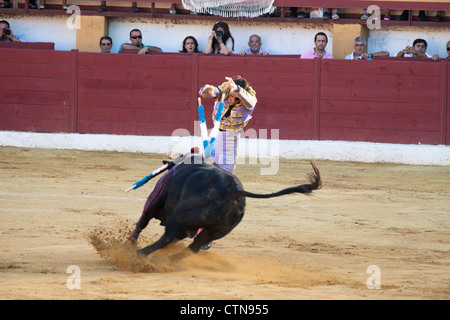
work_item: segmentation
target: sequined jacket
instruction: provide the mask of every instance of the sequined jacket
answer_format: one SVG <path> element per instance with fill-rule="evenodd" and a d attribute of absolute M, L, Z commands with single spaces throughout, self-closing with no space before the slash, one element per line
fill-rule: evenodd
<path fill-rule="evenodd" d="M 231 130 L 238 131 L 242 131 L 251 118 L 252 113 L 257 103 L 256 92 L 250 87 L 246 90 L 240 87 L 236 93 L 240 100 L 241 101 L 233 106 L 230 105 L 229 98 L 228 82 L 224 82 L 221 86 L 213 88 L 218 98 L 221 94 L 225 94 L 224 107 L 222 114 L 220 125 L 220 130 L 225 131 Z M 212 117 L 213 121 L 214 121 L 218 108 L 219 101 L 216 101 Z M 227 111 L 231 108 L 230 112 Z"/>

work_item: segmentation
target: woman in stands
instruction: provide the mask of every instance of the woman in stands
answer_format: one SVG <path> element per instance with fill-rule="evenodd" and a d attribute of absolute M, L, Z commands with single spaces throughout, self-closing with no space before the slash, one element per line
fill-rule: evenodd
<path fill-rule="evenodd" d="M 207 44 L 205 46 L 204 51 L 206 54 L 217 53 L 227 55 L 231 54 L 234 50 L 234 39 L 232 36 L 227 23 L 218 21 L 214 26 L 212 30 L 211 35 L 208 40 Z M 229 47 L 231 43 L 231 48 Z M 227 40 L 231 40 L 230 42 Z"/>
<path fill-rule="evenodd" d="M 8 21 L 4 20 L 1 20 L 0 23 L 0 41 L 13 42 L 25 42 L 20 36 L 14 35 L 11 29 L 10 30 L 10 25 Z"/>
<path fill-rule="evenodd" d="M 183 40 L 181 53 L 200 53 L 199 49 L 198 48 L 198 43 L 195 37 L 191 36 L 188 36 Z"/>

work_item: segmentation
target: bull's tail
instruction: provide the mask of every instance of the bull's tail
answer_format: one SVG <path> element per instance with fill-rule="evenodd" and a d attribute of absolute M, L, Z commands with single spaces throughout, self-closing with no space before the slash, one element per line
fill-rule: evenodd
<path fill-rule="evenodd" d="M 310 193 L 314 190 L 321 188 L 321 180 L 320 173 L 318 169 L 313 162 L 310 162 L 313 168 L 314 172 L 307 174 L 307 177 L 309 184 L 305 184 L 297 186 L 284 189 L 274 193 L 266 194 L 257 194 L 243 190 L 237 192 L 238 196 L 242 196 L 254 198 L 270 198 L 295 193 L 302 193 L 306 194 Z"/>

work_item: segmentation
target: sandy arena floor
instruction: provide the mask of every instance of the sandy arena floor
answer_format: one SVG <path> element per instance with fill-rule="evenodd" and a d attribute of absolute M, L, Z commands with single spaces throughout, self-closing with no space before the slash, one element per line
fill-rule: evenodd
<path fill-rule="evenodd" d="M 140 189 L 125 194 L 125 189 L 161 165 L 162 155 L 106 152 L 91 152 L 0 147 L 0 299 L 334 299 L 450 299 L 450 167 L 351 163 L 315 161 L 322 175 L 323 188 L 314 192 L 312 196 L 292 195 L 271 199 L 247 199 L 246 215 L 240 225 L 228 236 L 213 243 L 212 248 L 177 263 L 169 262 L 165 257 L 172 252 L 183 249 L 190 241 L 182 241 L 148 259 L 138 259 L 120 246 L 140 216 L 145 200 L 157 181 L 153 180 Z M 278 175 L 260 175 L 261 165 L 239 165 L 236 173 L 248 191 L 265 193 L 306 182 L 305 174 L 312 171 L 308 161 L 281 160 Z M 164 231 L 157 221 L 152 220 L 142 234 L 138 246 L 145 246 L 157 240 Z"/>

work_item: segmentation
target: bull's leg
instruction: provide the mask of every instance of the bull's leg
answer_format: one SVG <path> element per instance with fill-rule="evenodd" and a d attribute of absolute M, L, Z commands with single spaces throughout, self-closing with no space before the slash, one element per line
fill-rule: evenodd
<path fill-rule="evenodd" d="M 137 242 L 139 236 L 143 229 L 146 227 L 153 216 L 154 215 L 149 212 L 147 205 L 149 202 L 148 198 L 146 204 L 146 205 L 140 218 L 136 224 L 136 226 L 134 230 L 125 243 L 126 245 L 130 244 L 135 245 Z"/>
<path fill-rule="evenodd" d="M 206 248 L 212 241 L 218 239 L 212 236 L 211 236 L 207 230 L 202 230 L 194 239 L 194 240 L 188 247 L 192 252 L 197 253 L 204 247 Z"/>
<path fill-rule="evenodd" d="M 211 244 L 212 241 L 221 238 L 221 236 L 217 237 L 212 235 L 207 231 L 203 229 L 194 239 L 192 243 L 184 250 L 176 254 L 171 255 L 170 258 L 172 261 L 180 260 L 190 255 L 198 253 L 200 249 L 205 250 L 203 248 Z M 215 236 L 218 233 L 214 233 Z"/>
<path fill-rule="evenodd" d="M 211 248 L 212 244 L 212 242 L 210 242 L 205 245 L 201 246 L 201 250 L 209 250 Z M 204 228 L 200 228 L 197 233 L 197 235 L 204 230 L 202 229 Z"/>
<path fill-rule="evenodd" d="M 150 245 L 135 252 L 139 255 L 146 256 L 159 249 L 161 249 L 173 242 L 175 239 L 175 233 L 170 233 L 170 234 L 166 231 L 160 239 L 151 245 Z"/>
<path fill-rule="evenodd" d="M 128 239 L 127 242 L 132 242 L 130 243 L 136 244 L 137 241 L 139 236 L 142 231 L 148 224 L 151 219 L 154 215 L 148 207 L 150 197 L 146 203 L 145 207 L 140 218 L 136 224 L 136 226 L 134 230 Z"/>
<path fill-rule="evenodd" d="M 154 189 L 150 194 L 147 199 L 141 216 L 136 225 L 135 229 L 126 242 L 126 244 L 133 243 L 131 244 L 136 244 L 138 238 L 143 229 L 145 229 L 152 218 L 155 218 L 158 207 L 162 201 L 165 190 L 166 183 L 173 173 L 170 171 L 166 174 L 159 180 Z"/>

